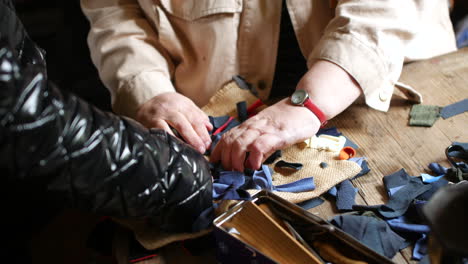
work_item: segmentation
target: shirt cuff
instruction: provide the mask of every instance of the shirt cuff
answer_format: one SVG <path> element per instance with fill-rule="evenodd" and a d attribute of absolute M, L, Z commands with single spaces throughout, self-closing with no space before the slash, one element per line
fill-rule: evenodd
<path fill-rule="evenodd" d="M 336 64 L 349 73 L 357 82 L 363 91 L 367 105 L 375 109 L 382 111 L 387 111 L 389 107 L 395 84 L 401 73 L 401 67 L 399 72 L 390 72 L 389 67 L 386 63 L 387 59 L 377 50 L 365 44 L 357 38 L 350 34 L 335 33 L 325 35 L 314 49 L 308 59 L 309 67 L 311 63 L 317 59 L 327 60 Z"/>
<path fill-rule="evenodd" d="M 162 73 L 154 71 L 147 71 L 139 74 L 127 81 L 122 82 L 122 83 L 112 99 L 112 107 L 115 113 L 133 118 L 135 118 L 138 108 L 143 104 L 152 98 L 160 94 L 168 92 L 175 92 L 175 88 L 169 78 Z"/>

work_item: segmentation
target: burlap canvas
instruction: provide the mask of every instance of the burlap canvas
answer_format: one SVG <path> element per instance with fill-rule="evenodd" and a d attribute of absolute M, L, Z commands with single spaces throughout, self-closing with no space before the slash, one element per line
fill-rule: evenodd
<path fill-rule="evenodd" d="M 276 169 L 272 176 L 274 185 L 279 185 L 292 182 L 304 178 L 313 177 L 316 188 L 314 191 L 295 193 L 287 192 L 274 192 L 279 196 L 294 203 L 300 202 L 317 197 L 344 180 L 353 177 L 359 173 L 361 169 L 356 163 L 344 160 L 337 160 L 336 153 L 306 147 L 306 143 L 300 143 L 283 150 L 283 155 L 280 159 L 290 162 L 298 162 L 303 164 L 303 168 L 295 173 L 288 170 Z M 246 101 L 248 106 L 258 99 L 249 91 L 241 89 L 232 81 L 216 93 L 202 110 L 209 115 L 214 116 L 218 116 L 227 115 L 237 117 L 236 103 Z M 211 231 L 207 230 L 196 233 L 169 234 L 160 232 L 156 227 L 149 227 L 142 222 L 117 220 L 118 222 L 134 231 L 136 238 L 145 248 L 150 249 L 160 248 L 173 242 L 198 237 Z M 329 165 L 325 168 L 319 167 L 321 162 L 325 162 Z M 253 194 L 259 190 L 248 190 Z"/>
<path fill-rule="evenodd" d="M 356 163 L 344 160 L 338 160 L 335 153 L 323 150 L 307 148 L 305 143 L 299 143 L 283 150 L 283 155 L 280 159 L 290 162 L 298 162 L 303 164 L 303 169 L 293 173 L 289 170 L 276 170 L 272 176 L 274 185 L 279 185 L 288 183 L 312 176 L 317 189 L 309 192 L 294 193 L 286 192 L 274 192 L 279 196 L 294 203 L 298 203 L 319 196 L 337 184 L 358 174 L 361 169 Z M 258 99 L 249 91 L 240 89 L 233 81 L 218 92 L 202 110 L 209 115 L 216 116 L 227 115 L 237 117 L 236 104 L 241 101 L 246 101 L 248 106 Z M 327 162 L 328 168 L 320 168 L 320 162 Z M 250 193 L 254 194 L 258 190 L 249 190 Z"/>

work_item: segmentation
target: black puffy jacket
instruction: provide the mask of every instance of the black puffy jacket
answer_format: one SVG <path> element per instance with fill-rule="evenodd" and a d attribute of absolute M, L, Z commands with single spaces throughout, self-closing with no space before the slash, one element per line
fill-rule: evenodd
<path fill-rule="evenodd" d="M 62 206 L 74 207 L 110 216 L 141 219 L 148 219 L 167 232 L 191 232 L 193 223 L 201 212 L 212 206 L 212 194 L 211 177 L 208 165 L 204 157 L 189 146 L 161 130 L 149 130 L 132 120 L 101 111 L 73 95 L 62 92 L 46 80 L 44 57 L 41 52 L 27 36 L 12 10 L 2 6 L 0 13 L 0 37 L 10 37 L 0 45 L 0 169 L 5 178 L 2 188 L 11 188 L 40 190 Z M 32 201 L 37 197 L 25 197 Z"/>

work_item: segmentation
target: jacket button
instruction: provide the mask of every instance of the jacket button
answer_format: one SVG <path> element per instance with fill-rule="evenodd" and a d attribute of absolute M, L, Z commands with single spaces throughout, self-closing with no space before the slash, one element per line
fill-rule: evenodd
<path fill-rule="evenodd" d="M 383 102 L 387 101 L 389 98 L 389 96 L 387 92 L 383 91 L 382 90 L 379 94 L 379 99 Z"/>
<path fill-rule="evenodd" d="M 266 82 L 262 80 L 260 81 L 259 81 L 257 85 L 258 89 L 263 90 L 267 89 L 266 88 Z"/>

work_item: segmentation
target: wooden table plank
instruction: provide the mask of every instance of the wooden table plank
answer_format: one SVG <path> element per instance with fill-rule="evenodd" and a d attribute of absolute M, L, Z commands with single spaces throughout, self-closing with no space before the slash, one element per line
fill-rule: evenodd
<path fill-rule="evenodd" d="M 448 167 L 445 155 L 445 148 L 455 141 L 468 142 L 468 112 L 445 120 L 441 118 L 431 128 L 408 126 L 409 114 L 412 104 L 404 98 L 397 90 L 392 101 L 390 110 L 386 113 L 370 109 L 363 101 L 359 101 L 330 122 L 330 126 L 335 126 L 345 135 L 359 145 L 358 156 L 366 156 L 371 169 L 370 173 L 354 181 L 354 185 L 360 189 L 359 196 L 356 200 L 358 204 L 367 204 L 372 205 L 385 203 L 387 199 L 382 180 L 383 177 L 403 168 L 411 175 L 418 175 L 427 171 L 427 165 L 432 162 L 437 162 Z M 444 106 L 468 98 L 468 48 L 453 53 L 422 61 L 412 63 L 405 65 L 400 80 L 404 83 L 412 86 L 422 94 L 424 99 L 423 104 L 430 105 Z M 338 214 L 332 202 L 327 202 L 311 211 L 325 218 L 330 218 Z M 417 263 L 411 260 L 411 251 L 407 249 L 393 259 L 397 263 Z"/>

